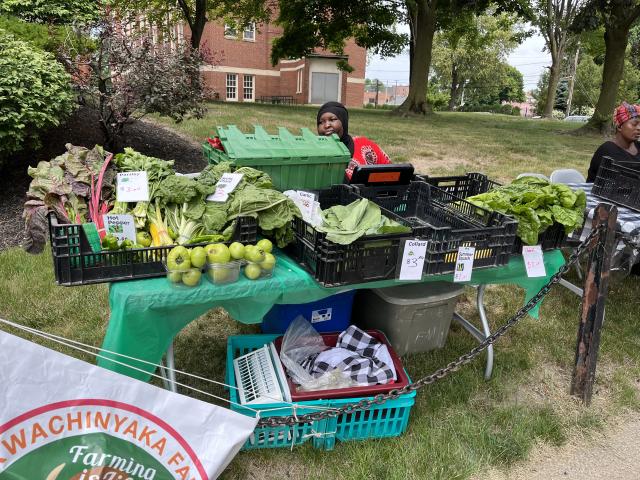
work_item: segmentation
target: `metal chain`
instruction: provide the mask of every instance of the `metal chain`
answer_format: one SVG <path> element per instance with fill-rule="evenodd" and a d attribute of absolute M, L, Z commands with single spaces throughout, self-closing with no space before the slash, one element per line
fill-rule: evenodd
<path fill-rule="evenodd" d="M 591 242 L 606 226 L 600 225 L 592 230 L 582 243 L 575 248 L 566 262 L 533 297 L 510 318 L 507 322 L 470 351 L 429 375 L 400 389 L 395 389 L 383 394 L 379 394 L 369 399 L 363 399 L 356 403 L 348 404 L 338 408 L 332 408 L 317 412 L 294 416 L 276 416 L 260 418 L 257 426 L 274 427 L 283 425 L 292 426 L 299 423 L 308 423 L 338 416 L 344 414 L 350 414 L 359 410 L 366 410 L 375 405 L 383 405 L 387 400 L 396 399 L 402 395 L 410 393 L 435 382 L 458 370 L 470 362 L 517 323 L 544 298 L 554 284 L 558 283 L 560 280 L 579 259 L 589 246 Z"/>

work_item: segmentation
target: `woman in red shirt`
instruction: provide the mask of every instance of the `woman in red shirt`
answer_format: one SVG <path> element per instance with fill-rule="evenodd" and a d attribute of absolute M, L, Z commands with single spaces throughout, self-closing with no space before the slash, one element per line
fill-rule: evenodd
<path fill-rule="evenodd" d="M 348 132 L 348 111 L 340 102 L 328 102 L 321 106 L 317 114 L 317 130 L 319 135 L 328 136 L 335 133 L 347 147 L 350 153 L 352 158 L 345 171 L 345 179 L 350 180 L 354 169 L 356 165 L 363 165 L 386 164 L 392 163 L 386 153 L 373 141 L 363 136 L 350 136 Z"/>

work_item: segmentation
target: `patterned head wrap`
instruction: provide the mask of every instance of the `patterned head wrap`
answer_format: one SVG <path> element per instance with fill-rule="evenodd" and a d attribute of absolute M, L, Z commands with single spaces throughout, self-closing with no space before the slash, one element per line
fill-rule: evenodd
<path fill-rule="evenodd" d="M 640 105 L 632 105 L 624 102 L 615 109 L 613 117 L 613 122 L 616 128 L 620 128 L 625 122 L 633 118 L 640 117 Z"/>

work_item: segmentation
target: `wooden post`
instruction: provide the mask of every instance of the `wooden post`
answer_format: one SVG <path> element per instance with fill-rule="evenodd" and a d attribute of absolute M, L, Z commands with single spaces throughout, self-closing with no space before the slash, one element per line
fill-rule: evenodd
<path fill-rule="evenodd" d="M 607 204 L 599 204 L 595 210 L 592 226 L 593 230 L 604 224 L 603 229 L 598 237 L 594 238 L 588 248 L 589 256 L 588 270 L 585 277 L 585 283 L 582 300 L 580 322 L 578 332 L 574 370 L 571 386 L 571 394 L 581 397 L 586 406 L 590 404 L 595 376 L 601 329 L 604 317 L 605 306 L 608 289 L 609 271 L 615 236 L 617 215 L 617 207 Z"/>

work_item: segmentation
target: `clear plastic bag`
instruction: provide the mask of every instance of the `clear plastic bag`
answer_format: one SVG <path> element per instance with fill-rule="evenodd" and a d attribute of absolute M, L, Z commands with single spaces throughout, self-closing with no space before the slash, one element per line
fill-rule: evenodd
<path fill-rule="evenodd" d="M 351 387 L 357 385 L 349 376 L 338 370 L 332 370 L 316 378 L 305 370 L 302 365 L 310 356 L 315 355 L 329 348 L 324 342 L 322 337 L 304 317 L 298 316 L 288 327 L 282 342 L 280 358 L 290 377 L 296 384 L 300 385 L 300 390 L 311 391 Z"/>

